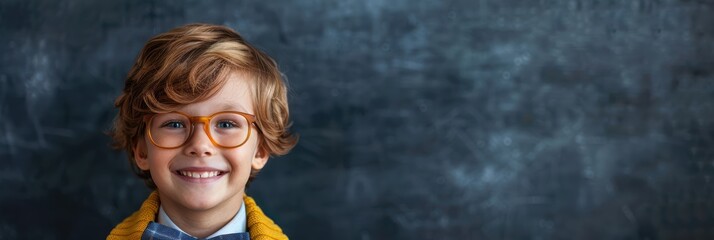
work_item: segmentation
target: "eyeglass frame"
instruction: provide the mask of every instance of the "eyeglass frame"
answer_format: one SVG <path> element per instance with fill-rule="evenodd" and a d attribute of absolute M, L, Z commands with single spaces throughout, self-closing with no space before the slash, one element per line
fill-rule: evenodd
<path fill-rule="evenodd" d="M 210 132 L 210 120 L 217 115 L 227 113 L 234 113 L 243 116 L 247 121 L 249 126 L 255 126 L 257 131 L 261 131 L 257 125 L 255 115 L 243 112 L 235 111 L 222 111 L 216 112 L 208 116 L 192 116 L 179 111 L 170 111 L 172 112 L 160 113 L 156 113 L 151 115 L 145 116 L 146 127 L 145 132 L 149 138 L 150 142 L 156 147 L 164 149 L 175 149 L 184 146 L 193 136 L 196 124 L 203 123 L 203 129 L 206 134 L 213 145 L 218 147 L 231 149 L 240 147 L 246 143 L 250 137 L 252 127 L 248 127 L 248 132 L 246 138 L 240 144 L 233 146 L 224 146 L 216 142 Z M 182 115 L 188 119 L 191 126 L 189 134 L 186 138 L 183 143 L 175 147 L 167 147 L 159 146 L 154 140 L 150 130 L 151 129 L 151 125 L 155 117 L 160 114 L 167 114 L 169 113 L 174 113 Z"/>

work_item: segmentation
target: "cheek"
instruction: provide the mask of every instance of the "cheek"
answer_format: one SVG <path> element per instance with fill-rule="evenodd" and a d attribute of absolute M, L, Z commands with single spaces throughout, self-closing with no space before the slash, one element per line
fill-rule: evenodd
<path fill-rule="evenodd" d="M 233 167 L 238 169 L 242 173 L 250 173 L 251 165 L 257 149 L 255 145 L 251 142 L 236 149 L 231 149 L 223 152 L 223 156 Z"/>
<path fill-rule="evenodd" d="M 247 151 L 250 149 L 241 149 L 242 147 L 238 149 L 235 149 L 223 152 L 223 157 L 227 160 L 232 164 L 234 165 L 238 165 L 242 167 L 244 165 L 250 165 L 252 158 L 252 156 L 251 151 Z"/>
<path fill-rule="evenodd" d="M 147 158 L 149 162 L 149 163 L 152 167 L 157 166 L 164 166 L 168 164 L 176 155 L 180 153 L 180 150 L 170 150 L 153 148 L 149 148 L 147 153 Z"/>

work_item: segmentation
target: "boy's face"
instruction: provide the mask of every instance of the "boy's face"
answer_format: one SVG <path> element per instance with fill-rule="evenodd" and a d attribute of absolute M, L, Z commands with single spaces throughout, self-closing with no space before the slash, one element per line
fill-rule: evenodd
<path fill-rule="evenodd" d="M 261 154 L 258 150 L 258 130 L 253 128 L 247 142 L 238 148 L 222 148 L 213 144 L 203 129 L 204 125 L 200 123 L 195 126 L 193 134 L 182 147 L 171 149 L 160 148 L 151 143 L 147 135 L 138 142 L 134 150 L 134 155 L 138 166 L 143 170 L 150 170 L 152 178 L 157 187 L 161 200 L 162 207 L 177 210 L 196 211 L 212 209 L 219 209 L 230 206 L 236 207 L 240 206 L 246 185 L 252 168 L 262 169 L 268 159 L 268 154 Z M 218 93 L 205 101 L 189 104 L 177 110 L 192 116 L 208 116 L 221 111 L 235 111 L 248 113 L 254 115 L 253 103 L 250 92 L 251 83 L 246 74 L 232 74 Z M 201 174 L 209 174 L 206 178 L 195 178 Z M 218 171 L 219 175 L 210 177 Z"/>

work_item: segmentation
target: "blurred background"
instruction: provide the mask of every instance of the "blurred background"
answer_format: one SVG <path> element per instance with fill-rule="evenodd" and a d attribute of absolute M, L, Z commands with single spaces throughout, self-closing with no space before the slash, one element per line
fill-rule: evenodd
<path fill-rule="evenodd" d="M 714 2 L 705 0 L 472 0 L 455 1 L 357 0 L 333 1 L 99 1 L 7 0 L 0 5 L 0 239 L 102 239 L 120 221 L 138 208 L 150 191 L 130 172 L 125 153 L 111 149 L 107 132 L 117 112 L 112 105 L 137 54 L 150 37 L 183 24 L 199 22 L 227 25 L 276 59 L 289 82 L 293 130 L 302 136 L 298 145 L 288 156 L 272 159 L 248 191 L 292 239 L 714 239 L 714 7 Z"/>

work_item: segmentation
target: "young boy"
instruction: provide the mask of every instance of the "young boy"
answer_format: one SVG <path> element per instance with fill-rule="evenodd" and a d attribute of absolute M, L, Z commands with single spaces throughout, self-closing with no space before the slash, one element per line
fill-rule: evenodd
<path fill-rule="evenodd" d="M 132 169 L 153 191 L 138 210 L 113 229 L 106 239 L 287 239 L 280 228 L 262 212 L 253 199 L 245 195 L 245 187 L 265 165 L 270 156 L 284 155 L 296 144 L 297 138 L 288 131 L 290 124 L 285 84 L 275 63 L 269 56 L 253 47 L 234 31 L 223 26 L 192 24 L 174 29 L 150 39 L 140 53 L 126 80 L 124 90 L 114 104 L 120 111 L 111 134 L 117 147 L 127 150 Z"/>

